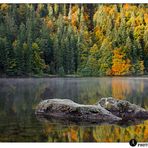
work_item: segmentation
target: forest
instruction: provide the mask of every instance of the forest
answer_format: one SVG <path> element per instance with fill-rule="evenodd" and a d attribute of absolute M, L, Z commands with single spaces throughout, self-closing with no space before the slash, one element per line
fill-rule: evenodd
<path fill-rule="evenodd" d="M 106 76 L 141 75 L 148 74 L 148 4 L 0 4 L 0 76 L 26 76 L 41 75 L 45 74 L 50 75 L 57 75 L 61 76 L 68 75 L 95 76 Z"/>

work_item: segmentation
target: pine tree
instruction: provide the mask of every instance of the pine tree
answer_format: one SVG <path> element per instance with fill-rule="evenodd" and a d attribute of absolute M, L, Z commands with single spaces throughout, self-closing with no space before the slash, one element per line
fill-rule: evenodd
<path fill-rule="evenodd" d="M 144 50 L 144 63 L 145 71 L 148 72 L 148 28 L 146 31 L 145 29 L 144 38 L 145 45 Z"/>
<path fill-rule="evenodd" d="M 84 14 L 84 9 L 83 5 L 81 5 L 80 12 L 80 20 L 79 25 L 78 40 L 78 49 L 79 53 L 78 51 L 79 56 L 78 54 L 79 58 L 79 64 L 78 69 L 80 72 L 80 74 L 82 70 L 83 72 L 83 69 L 86 69 L 87 63 L 89 55 L 89 50 L 92 45 L 92 40 L 88 30 L 87 24 L 85 23 Z"/>
<path fill-rule="evenodd" d="M 23 45 L 26 40 L 26 32 L 25 25 L 22 23 L 20 26 L 19 30 L 18 39 L 16 41 L 15 51 L 16 61 L 17 73 L 18 75 L 22 75 L 26 73 L 25 61 L 24 57 L 25 59 L 25 52 L 23 48 Z"/>
<path fill-rule="evenodd" d="M 6 74 L 10 76 L 13 76 L 17 74 L 16 64 L 15 53 L 12 46 L 10 41 L 8 40 L 7 39 L 5 45 L 5 49 L 7 52 L 7 59 L 5 59 L 7 63 L 6 64 Z"/>
<path fill-rule="evenodd" d="M 99 59 L 98 64 L 99 62 L 99 71 L 100 75 L 110 75 L 111 73 L 112 59 L 112 44 L 109 39 L 104 39 L 104 40 L 101 47 L 99 53 L 100 51 L 99 57 L 100 55 Z"/>
<path fill-rule="evenodd" d="M 7 62 L 8 52 L 6 50 L 6 46 L 5 48 L 6 42 L 6 38 L 0 38 L 0 73 L 2 74 L 6 74 L 7 68 Z"/>
<path fill-rule="evenodd" d="M 37 43 L 32 43 L 32 53 L 33 51 L 32 59 L 33 57 L 32 64 L 32 69 L 33 73 L 38 74 L 44 73 L 43 72 L 44 67 L 45 69 L 45 64 L 43 59 L 41 57 L 40 52 L 41 52 Z"/>

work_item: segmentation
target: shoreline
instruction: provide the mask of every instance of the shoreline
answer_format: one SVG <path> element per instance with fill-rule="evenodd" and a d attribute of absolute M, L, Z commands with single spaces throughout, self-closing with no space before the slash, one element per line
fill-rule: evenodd
<path fill-rule="evenodd" d="M 126 77 L 130 78 L 131 77 L 136 77 L 134 78 L 138 77 L 137 78 L 139 77 L 148 78 L 148 75 L 144 74 L 146 75 L 128 75 L 122 76 L 124 75 L 120 76 L 121 75 L 115 76 L 88 76 L 74 75 L 66 75 L 62 76 L 56 75 L 48 75 L 44 74 L 46 75 L 42 74 L 44 75 L 38 75 L 24 76 L 5 76 L 7 75 L 3 76 L 0 76 L 0 79 L 7 78 L 17 78 L 15 79 L 20 78 L 100 78 L 107 77 L 112 78 L 117 77 L 115 78 L 120 77 L 118 78 Z"/>

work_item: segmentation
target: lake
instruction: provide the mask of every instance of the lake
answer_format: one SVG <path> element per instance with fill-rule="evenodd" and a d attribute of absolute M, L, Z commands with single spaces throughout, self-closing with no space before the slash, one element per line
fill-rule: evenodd
<path fill-rule="evenodd" d="M 137 125 L 131 125 L 127 127 L 120 126 L 112 124 L 100 125 L 79 125 L 55 123 L 48 121 L 43 121 L 36 118 L 35 113 L 35 107 L 41 100 L 55 98 L 63 98 L 70 99 L 78 103 L 89 104 L 93 104 L 103 97 L 107 97 L 111 96 L 120 99 L 125 99 L 131 102 L 148 109 L 148 77 L 104 77 L 100 78 L 16 78 L 4 78 L 0 79 L 0 141 L 3 142 L 129 142 L 133 137 L 139 142 L 143 142 L 148 141 L 148 120 L 141 123 Z"/>

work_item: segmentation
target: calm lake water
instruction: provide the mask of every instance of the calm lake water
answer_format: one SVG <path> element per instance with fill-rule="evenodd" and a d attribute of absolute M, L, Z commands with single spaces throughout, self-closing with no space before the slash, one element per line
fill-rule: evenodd
<path fill-rule="evenodd" d="M 111 96 L 120 99 L 126 99 L 132 103 L 134 103 L 148 109 L 148 77 L 118 77 L 114 78 L 106 77 L 101 78 L 40 78 L 8 79 L 0 79 L 0 141 L 2 142 L 6 141 L 21 142 L 127 142 L 134 137 L 139 142 L 148 141 L 148 120 L 141 123 L 137 125 L 132 125 L 127 127 L 123 127 L 116 125 L 81 125 L 65 124 L 47 121 L 42 121 L 37 119 L 34 113 L 36 105 L 43 99 L 60 98 L 65 98 L 70 99 L 78 103 L 88 104 L 92 104 L 96 103 L 99 99 L 103 97 L 107 97 Z"/>

